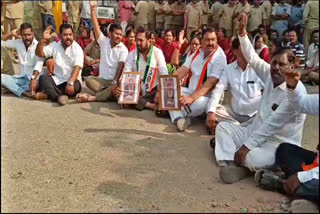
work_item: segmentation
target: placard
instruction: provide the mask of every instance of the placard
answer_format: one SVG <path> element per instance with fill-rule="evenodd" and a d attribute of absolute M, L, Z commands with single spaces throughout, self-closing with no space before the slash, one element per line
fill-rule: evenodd
<path fill-rule="evenodd" d="M 181 110 L 181 106 L 179 100 L 181 95 L 181 91 L 179 77 L 178 75 L 160 75 L 159 78 L 160 99 L 159 105 L 159 109 L 162 110 L 175 110 L 179 111 Z"/>

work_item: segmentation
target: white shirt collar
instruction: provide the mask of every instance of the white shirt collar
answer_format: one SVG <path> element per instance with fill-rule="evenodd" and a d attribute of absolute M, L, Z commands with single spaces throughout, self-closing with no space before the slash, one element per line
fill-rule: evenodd
<path fill-rule="evenodd" d="M 286 88 L 286 82 L 283 82 L 282 84 L 278 86 L 281 90 L 286 91 L 287 86 Z"/>

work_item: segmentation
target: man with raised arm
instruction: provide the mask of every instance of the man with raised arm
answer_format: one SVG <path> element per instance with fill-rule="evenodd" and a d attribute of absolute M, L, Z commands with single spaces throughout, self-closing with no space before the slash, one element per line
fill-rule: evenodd
<path fill-rule="evenodd" d="M 37 56 L 45 58 L 53 57 L 54 61 L 54 70 L 53 75 L 44 75 L 40 76 L 39 83 L 39 88 L 40 92 L 36 93 L 44 96 L 47 95 L 49 99 L 53 102 L 57 102 L 61 105 L 64 105 L 68 103 L 68 96 L 72 97 L 77 95 L 81 90 L 81 73 L 84 61 L 84 56 L 83 51 L 79 44 L 74 40 L 74 33 L 73 29 L 70 24 L 62 24 L 59 29 L 61 41 L 57 42 L 53 42 L 47 45 L 48 41 L 51 37 L 52 31 L 52 27 L 50 26 L 43 32 L 43 37 L 37 46 L 36 51 Z"/>
<path fill-rule="evenodd" d="M 295 213 L 310 213 L 318 210 L 317 205 L 319 202 L 319 144 L 316 150 L 311 151 L 289 143 L 283 143 L 277 148 L 276 155 L 276 164 L 281 168 L 284 173 L 283 175 L 278 175 L 274 172 L 264 169 L 257 171 L 255 177 L 256 182 L 264 189 L 269 190 L 277 190 L 290 196 L 293 196 L 298 199 L 291 202 L 291 211 Z M 299 72 L 293 72 L 287 71 L 285 74 L 285 79 L 287 87 L 286 91 L 288 99 L 291 104 L 296 110 L 296 111 L 317 116 L 319 115 L 319 94 L 311 94 L 311 95 L 303 93 L 297 89 L 299 82 L 300 76 Z M 310 201 L 314 202 L 315 204 L 310 203 Z"/>
<path fill-rule="evenodd" d="M 213 28 L 206 28 L 203 33 L 202 47 L 188 58 L 182 67 L 179 68 L 176 72 L 180 79 L 188 78 L 187 87 L 182 87 L 181 90 L 182 96 L 180 100 L 182 107 L 181 111 L 169 111 L 172 122 L 176 124 L 178 131 L 183 132 L 191 125 L 191 121 L 190 117 L 197 117 L 205 113 L 207 113 L 208 109 L 207 107 L 210 93 L 215 87 L 221 76 L 226 70 L 227 63 L 226 61 L 226 57 L 222 49 L 218 46 L 216 33 Z"/>
<path fill-rule="evenodd" d="M 285 82 L 284 75 L 284 71 L 291 71 L 294 63 L 294 54 L 289 50 L 281 50 L 275 53 L 270 64 L 259 58 L 254 49 L 247 35 L 246 29 L 248 18 L 246 14 L 242 13 L 239 17 L 238 26 L 238 33 L 242 51 L 247 61 L 252 67 L 265 85 L 260 107 L 252 123 L 246 127 L 241 126 L 228 122 L 223 122 L 219 123 L 216 129 L 215 142 L 216 140 L 215 151 L 216 158 L 218 165 L 223 166 L 220 170 L 220 177 L 226 183 L 234 183 L 250 175 L 250 171 L 255 171 L 262 168 L 270 168 L 274 166 L 276 150 L 280 143 L 285 142 L 299 146 L 301 145 L 302 134 L 305 118 L 305 114 L 299 113 L 289 101 L 286 92 L 287 86 Z M 306 94 L 306 90 L 300 81 L 295 89 L 302 94 Z"/>
<path fill-rule="evenodd" d="M 87 93 L 82 93 L 77 96 L 77 101 L 81 103 L 84 102 L 92 102 L 96 101 L 101 102 L 110 101 L 115 98 L 115 91 L 116 87 L 119 83 L 119 79 L 122 73 L 128 53 L 126 46 L 121 42 L 122 36 L 122 27 L 116 24 L 112 24 L 109 30 L 110 38 L 108 38 L 101 32 L 98 21 L 96 11 L 97 1 L 90 1 L 91 17 L 93 28 L 94 35 L 100 47 L 100 52 L 99 77 L 91 76 L 86 78 L 85 81 L 87 87 L 92 90 L 96 94 L 93 96 Z"/>

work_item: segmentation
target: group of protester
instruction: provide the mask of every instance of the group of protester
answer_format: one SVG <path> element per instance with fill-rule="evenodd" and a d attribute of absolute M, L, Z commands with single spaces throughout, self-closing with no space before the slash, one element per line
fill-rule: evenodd
<path fill-rule="evenodd" d="M 255 180 L 265 189 L 277 190 L 319 203 L 319 192 L 318 153 L 301 148 L 301 144 L 305 113 L 319 115 L 319 95 L 307 95 L 305 87 L 299 79 L 303 77 L 315 83 L 319 82 L 318 30 L 313 32 L 307 58 L 303 46 L 299 41 L 299 29 L 295 28 L 284 31 L 280 40 L 278 30 L 271 30 L 270 36 L 267 35 L 267 27 L 260 23 L 255 31 L 250 29 L 251 9 L 260 6 L 256 5 L 249 10 L 240 10 L 231 21 L 235 36 L 228 38 L 233 29 L 220 27 L 214 28 L 208 27 L 191 29 L 190 39 L 184 30 L 179 31 L 177 37 L 175 31 L 167 24 L 167 29 L 163 33 L 147 30 L 147 24 L 135 26 L 123 23 L 106 26 L 99 26 L 97 15 L 97 1 L 89 1 L 90 25 L 80 24 L 80 34 L 76 40 L 73 25 L 65 23 L 59 26 L 59 35 L 55 33 L 55 27 L 51 24 L 47 26 L 39 43 L 35 38 L 31 24 L 25 22 L 17 29 L 1 36 L 1 47 L 16 49 L 20 66 L 20 75 L 1 74 L 1 85 L 18 96 L 24 95 L 38 100 L 49 99 L 62 105 L 68 104 L 68 97 L 75 97 L 78 102 L 116 102 L 122 92 L 120 85 L 122 72 L 142 72 L 141 92 L 138 104 L 122 106 L 126 108 L 147 109 L 155 110 L 157 116 L 170 117 L 172 122 L 177 126 L 178 131 L 183 132 L 191 125 L 191 118 L 206 115 L 206 127 L 213 138 L 210 142 L 220 169 L 220 177 L 226 183 L 234 183 L 250 175 L 255 171 Z M 158 76 L 170 74 L 178 75 L 181 82 L 181 96 L 179 101 L 183 107 L 180 111 L 163 111 L 158 108 L 159 101 Z M 196 1 L 192 1 L 183 13 L 177 9 L 175 13 L 181 13 L 188 17 L 188 10 L 194 11 L 200 4 Z M 231 92 L 231 105 L 222 105 L 225 89 Z M 93 93 L 81 93 L 83 83 Z M 136 11 L 144 10 L 140 0 L 135 7 Z M 221 8 L 233 7 L 234 1 L 230 0 L 228 4 L 224 4 Z M 266 41 L 271 41 L 270 49 L 265 45 Z M 308 1 L 305 7 L 311 7 L 312 1 Z M 89 37 L 93 28 L 93 40 Z M 44 71 L 43 66 L 47 66 L 48 72 Z M 284 174 L 278 173 L 279 166 Z M 282 0 L 278 7 L 288 7 L 282 5 Z M 283 14 L 275 20 L 280 21 Z M 186 24 L 186 32 L 190 30 Z"/>

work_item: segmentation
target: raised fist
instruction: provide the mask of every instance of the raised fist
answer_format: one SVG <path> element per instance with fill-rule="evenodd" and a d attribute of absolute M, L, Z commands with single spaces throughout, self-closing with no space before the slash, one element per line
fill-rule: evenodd
<path fill-rule="evenodd" d="M 45 30 L 43 34 L 43 38 L 47 40 L 49 40 L 50 39 L 52 35 L 51 36 L 52 32 L 52 27 L 50 24 Z"/>
<path fill-rule="evenodd" d="M 292 89 L 295 89 L 299 81 L 300 77 L 301 77 L 299 72 L 295 71 L 291 71 L 293 70 L 289 71 L 285 71 L 284 74 L 285 80 L 288 87 Z"/>
<path fill-rule="evenodd" d="M 246 13 L 241 13 L 238 17 L 238 30 L 239 34 L 242 34 L 246 32 L 246 28 L 248 21 L 248 17 Z"/>
<path fill-rule="evenodd" d="M 91 8 L 93 8 L 97 7 L 98 4 L 97 1 L 90 0 L 89 3 Z"/>
<path fill-rule="evenodd" d="M 18 29 L 14 29 L 16 30 L 11 31 L 12 36 L 15 37 L 19 37 L 20 33 L 20 30 Z"/>

